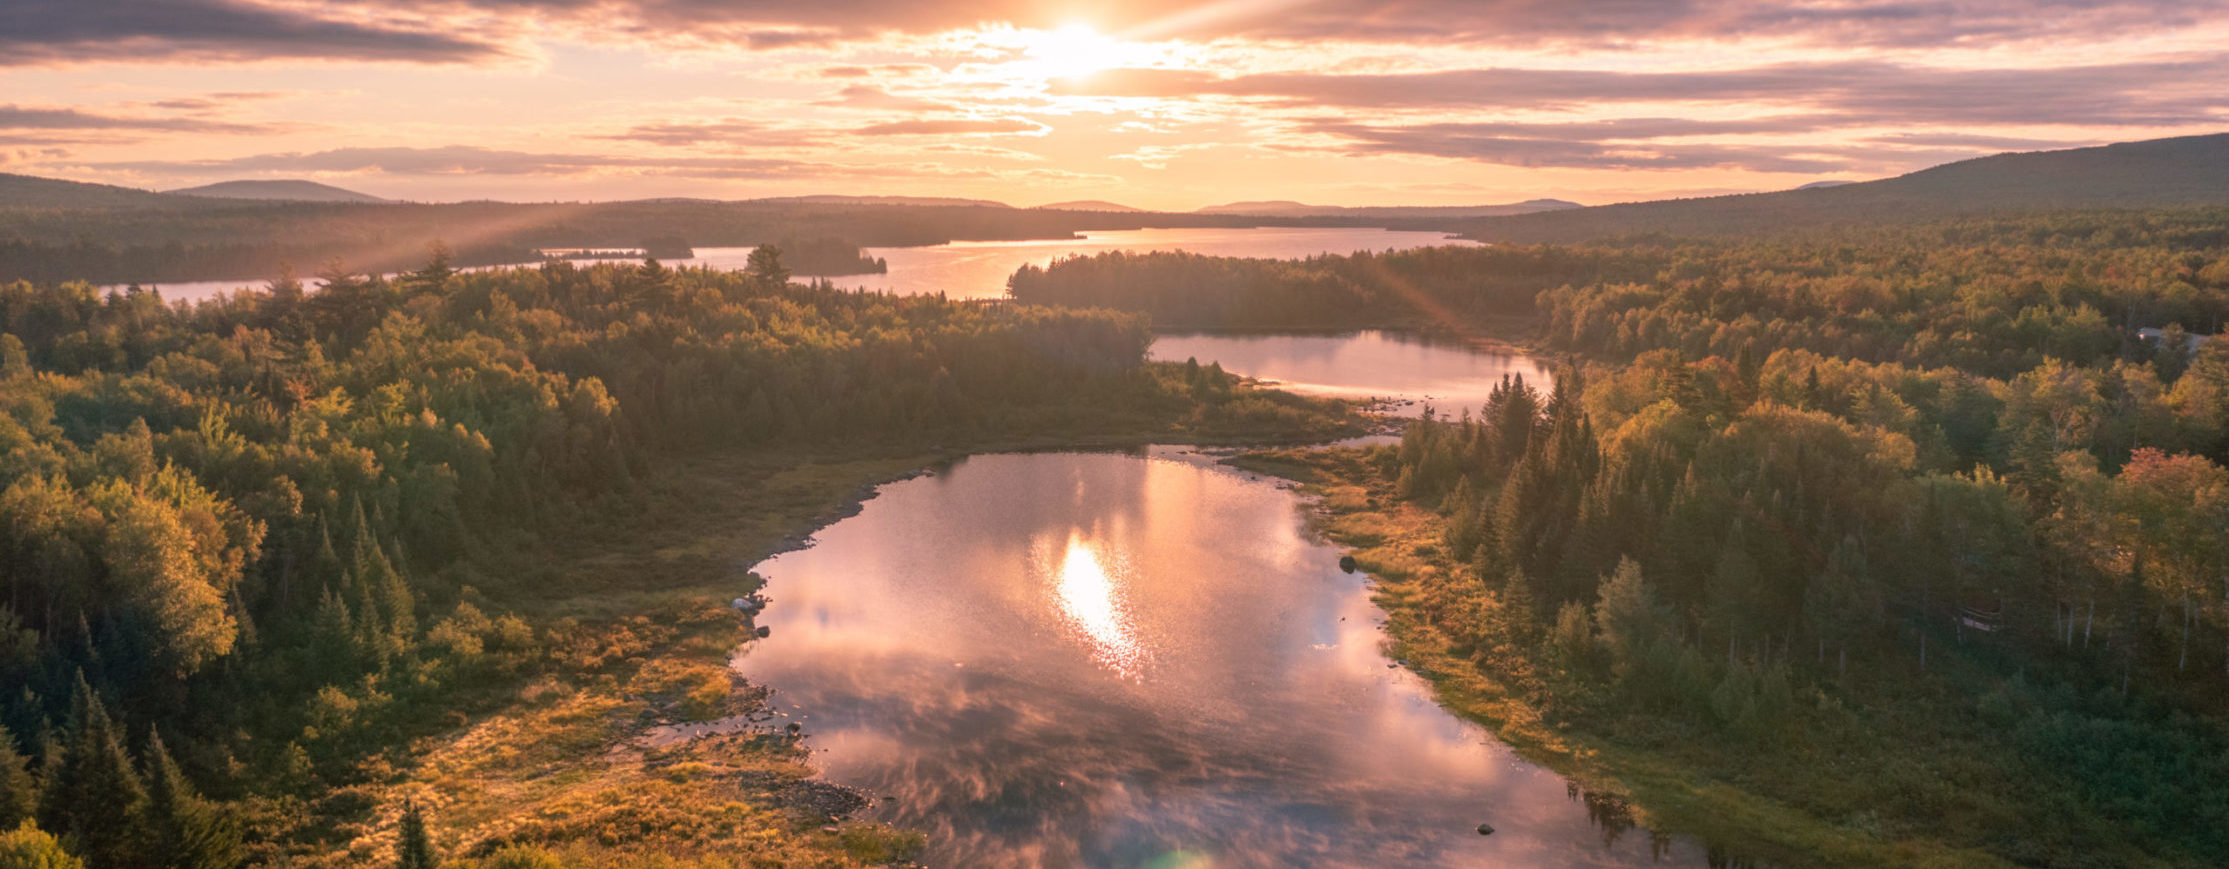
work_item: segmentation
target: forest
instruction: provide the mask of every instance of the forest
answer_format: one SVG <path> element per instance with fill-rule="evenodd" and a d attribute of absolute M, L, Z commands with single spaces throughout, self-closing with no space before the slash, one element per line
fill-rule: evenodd
<path fill-rule="evenodd" d="M 512 570 L 554 534 L 604 514 L 637 510 L 659 465 L 690 454 L 830 451 L 1140 432 L 1167 439 L 1238 431 L 1318 438 L 1352 429 L 1351 411 L 1246 388 L 1212 367 L 1144 363 L 1149 335 L 1140 317 L 840 292 L 795 284 L 774 248 L 760 249 L 747 273 L 554 261 L 538 268 L 461 273 L 441 247 L 422 266 L 393 280 L 334 274 L 312 293 L 295 280 L 187 306 L 144 292 L 99 293 L 84 283 L 0 285 L 0 792 L 0 828 L 23 828 L 1 847 L 68 854 L 107 867 L 218 867 L 327 853 L 338 821 L 395 808 L 366 804 L 361 786 L 381 780 L 381 754 L 577 654 L 579 629 L 531 621 L 503 611 Z M 398 846 L 410 863 L 412 808 Z"/>
<path fill-rule="evenodd" d="M 1486 676 L 1548 722 L 1654 758 L 1668 758 L 1872 840 L 1928 840 L 2026 865 L 2210 865 L 2229 845 L 2229 461 L 2229 342 L 2216 338 L 2229 302 L 2229 254 L 2219 212 L 2069 214 L 1885 229 L 1811 243 L 1790 240 L 1651 248 L 1503 248 L 1499 258 L 1600 257 L 1606 277 L 1539 291 L 1531 341 L 1566 360 L 1551 384 L 1506 380 L 1484 407 L 1439 409 L 1352 468 L 1313 458 L 1337 480 L 1421 507 L 1436 530 L 1430 543 L 1363 561 L 1407 582 L 1383 598 L 1413 645 L 1444 651 L 1446 667 Z M 1354 274 L 1354 260 L 1331 259 L 1264 283 L 1260 264 L 1161 261 L 1246 275 L 1215 298 L 1283 308 L 1312 297 L 1319 276 Z M 1487 273 L 1402 282 L 1426 292 L 1420 310 L 1463 313 L 1514 303 L 1531 276 Z M 1100 274 L 1069 286 L 1121 287 L 1120 274 Z M 1143 293 L 1123 306 L 1154 311 L 1159 297 Z M 1829 848 L 1794 836 L 1793 854 Z M 1654 259 L 1651 275 L 1618 271 Z"/>
<path fill-rule="evenodd" d="M 1114 308 L 1147 314 L 1157 327 L 1176 329 L 1253 329 L 1397 327 L 1457 330 L 1507 317 L 1530 318 L 1536 293 L 1566 285 L 1647 279 L 1663 267 L 1664 253 L 1651 249 L 1448 246 L 1282 260 L 1217 257 L 1180 251 L 1135 253 L 1119 251 L 1063 258 L 1044 267 L 1026 265 L 1008 279 L 1009 296 L 1027 304 Z"/>

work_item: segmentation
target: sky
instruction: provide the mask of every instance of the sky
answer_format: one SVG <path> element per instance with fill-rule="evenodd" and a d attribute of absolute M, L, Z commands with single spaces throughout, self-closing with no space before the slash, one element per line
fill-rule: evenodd
<path fill-rule="evenodd" d="M 563 201 L 689 196 L 729 199 L 812 194 L 959 196 L 1027 205 L 1093 198 L 1166 211 L 1265 198 L 1345 205 L 1472 205 L 1555 197 L 1589 204 L 1784 188 L 1825 180 L 1864 180 L 1998 152 L 2066 147 L 2229 130 L 2229 0 L 1242 0 L 1076 3 L 1057 0 L 399 0 L 0 0 L 0 171 L 163 189 L 245 178 L 306 178 L 397 199 Z"/>

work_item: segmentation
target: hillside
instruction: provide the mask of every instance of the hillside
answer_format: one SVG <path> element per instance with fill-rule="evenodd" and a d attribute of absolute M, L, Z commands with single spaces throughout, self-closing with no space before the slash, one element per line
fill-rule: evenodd
<path fill-rule="evenodd" d="M 1565 242 L 1646 234 L 1693 236 L 1752 234 L 1872 222 L 1949 218 L 2060 209 L 2168 207 L 2229 204 L 2229 133 L 2134 142 L 2069 150 L 2002 154 L 1948 164 L 1884 180 L 1765 193 L 1622 204 L 1481 220 L 1463 225 L 1464 234 L 1484 240 L 1520 242 Z"/>
<path fill-rule="evenodd" d="M 123 187 L 0 173 L 0 208 L 65 209 L 92 209 L 154 207 L 177 204 L 172 198 L 156 192 Z"/>
<path fill-rule="evenodd" d="M 382 198 L 310 180 L 235 180 L 188 188 L 166 191 L 168 194 L 216 198 L 316 202 L 380 203 L 391 201 Z"/>
<path fill-rule="evenodd" d="M 1237 202 L 1197 209 L 1194 214 L 1241 215 L 1287 218 L 1316 217 L 1395 219 L 1461 218 L 1503 216 L 1582 208 L 1578 203 L 1546 198 L 1506 204 L 1463 206 L 1375 206 L 1355 207 L 1311 205 L 1290 200 Z"/>

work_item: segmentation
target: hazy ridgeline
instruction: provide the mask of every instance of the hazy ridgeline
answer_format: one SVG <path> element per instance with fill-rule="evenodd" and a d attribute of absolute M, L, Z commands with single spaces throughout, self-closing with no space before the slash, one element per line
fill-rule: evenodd
<path fill-rule="evenodd" d="M 1333 226 L 1377 225 L 1357 218 L 1262 218 L 1237 215 L 1088 212 L 945 204 L 898 205 L 763 201 L 658 200 L 602 203 L 333 203 L 216 199 L 151 193 L 0 173 L 0 281 L 139 283 L 273 277 L 286 262 L 307 273 L 336 260 L 357 273 L 390 273 L 418 266 L 427 244 L 442 239 L 455 249 L 460 266 L 531 262 L 542 248 L 637 248 L 654 239 L 671 239 L 695 247 L 745 247 L 788 240 L 802 251 L 790 265 L 801 274 L 861 274 L 876 270 L 858 261 L 856 248 L 931 245 L 953 241 L 1066 238 L 1083 231 L 1173 227 Z"/>
<path fill-rule="evenodd" d="M 340 279 L 311 294 L 290 283 L 192 306 L 164 306 L 152 294 L 99 294 L 86 285 L 0 285 L 0 620 L 0 722 L 0 795 L 0 827 L 31 816 L 96 866 L 231 865 L 241 835 L 221 804 L 190 795 L 151 798 L 147 776 L 179 764 L 170 792 L 190 781 L 249 812 L 255 839 L 267 844 L 306 822 L 302 799 L 360 779 L 359 756 L 395 745 L 505 680 L 548 664 L 541 630 L 481 608 L 509 591 L 504 566 L 560 524 L 629 505 L 660 458 L 708 448 L 806 451 L 865 445 L 1215 426 L 1250 432 L 1304 429 L 1316 408 L 1240 391 L 1221 372 L 1142 362 L 1150 337 L 1141 319 L 1123 314 L 989 306 L 810 289 L 748 274 L 609 264 L 458 274 L 439 261 L 394 280 Z M 204 862 L 166 862 L 164 844 L 132 831 L 160 824 L 189 827 L 217 853 Z"/>

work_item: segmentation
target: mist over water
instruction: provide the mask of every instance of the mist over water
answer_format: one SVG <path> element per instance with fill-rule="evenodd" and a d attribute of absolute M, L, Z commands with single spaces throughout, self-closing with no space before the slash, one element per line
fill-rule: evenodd
<path fill-rule="evenodd" d="M 818 533 L 815 547 L 765 561 L 771 637 L 746 647 L 734 664 L 802 725 L 824 776 L 884 796 L 878 816 L 930 833 L 930 866 L 1500 867 L 1705 865 L 1702 847 L 1633 829 L 1431 701 L 1427 684 L 1381 655 L 1382 628 L 1362 577 L 1338 571 L 1339 550 L 1309 539 L 1300 500 L 1287 490 L 1173 449 L 1151 454 L 978 455 L 931 476 L 888 485 L 861 512 Z"/>

